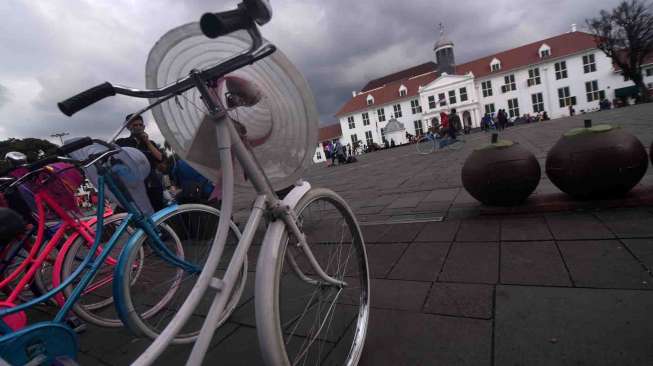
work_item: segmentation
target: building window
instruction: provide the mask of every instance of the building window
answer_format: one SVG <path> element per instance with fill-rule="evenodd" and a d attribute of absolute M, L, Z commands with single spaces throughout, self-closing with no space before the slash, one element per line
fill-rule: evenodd
<path fill-rule="evenodd" d="M 509 75 L 504 76 L 504 85 L 502 85 L 501 90 L 502 88 L 502 93 L 507 93 L 507 92 L 516 90 L 516 86 L 514 73 Z"/>
<path fill-rule="evenodd" d="M 358 141 L 357 135 L 355 134 L 353 134 L 351 135 L 352 147 L 355 147 L 357 145 Z"/>
<path fill-rule="evenodd" d="M 400 96 L 403 97 L 407 95 L 407 91 L 403 89 L 402 88 L 399 92 Z"/>
<path fill-rule="evenodd" d="M 377 113 L 378 121 L 380 122 L 384 122 L 386 120 L 384 110 L 383 108 L 379 109 L 378 108 Z"/>
<path fill-rule="evenodd" d="M 594 54 L 591 54 L 583 56 L 583 67 L 584 73 L 588 73 L 596 71 L 596 67 Z"/>
<path fill-rule="evenodd" d="M 374 102 L 374 97 L 373 99 L 372 95 L 368 95 L 367 98 L 367 105 L 372 105 Z"/>
<path fill-rule="evenodd" d="M 396 104 L 393 106 L 394 112 L 394 117 L 397 118 L 402 117 L 401 105 L 400 104 Z"/>
<path fill-rule="evenodd" d="M 435 96 L 430 96 L 429 95 L 428 100 L 429 109 L 435 109 L 436 107 L 436 105 Z"/>
<path fill-rule="evenodd" d="M 518 98 L 508 99 L 508 110 L 509 116 L 510 118 L 517 117 L 520 115 L 519 111 Z"/>
<path fill-rule="evenodd" d="M 321 160 L 321 154 L 319 150 L 318 152 L 317 150 L 316 155 L 317 160 Z"/>
<path fill-rule="evenodd" d="M 415 114 L 422 113 L 422 109 L 420 105 L 419 104 L 419 100 L 417 99 L 413 99 L 415 100 L 411 100 L 411 106 L 412 114 Z"/>
<path fill-rule="evenodd" d="M 575 97 L 571 97 L 570 95 L 570 91 L 569 87 L 558 88 L 559 104 L 561 109 L 569 106 L 571 105 L 575 105 Z"/>
<path fill-rule="evenodd" d="M 456 99 L 455 90 L 450 90 L 452 91 L 448 91 L 449 98 L 449 102 L 450 104 L 454 104 L 456 103 Z"/>
<path fill-rule="evenodd" d="M 445 94 L 443 93 L 439 93 L 438 96 L 439 101 L 440 101 L 439 105 L 442 106 L 446 106 L 447 102 L 446 101 Z"/>
<path fill-rule="evenodd" d="M 567 73 L 566 62 L 567 61 L 561 61 L 554 64 L 556 79 L 557 80 L 564 79 L 568 77 Z"/>
<path fill-rule="evenodd" d="M 366 126 L 370 124 L 369 119 L 369 115 L 367 112 L 362 114 L 363 126 Z"/>
<path fill-rule="evenodd" d="M 372 131 L 366 131 L 365 134 L 366 144 L 367 146 L 371 146 L 373 143 L 372 135 Z"/>
<path fill-rule="evenodd" d="M 540 57 L 543 58 L 550 56 L 550 50 L 548 49 L 542 49 L 540 52 Z"/>
<path fill-rule="evenodd" d="M 646 69 L 645 70 L 645 74 L 647 77 L 652 76 L 653 76 L 653 68 L 648 68 Z"/>
<path fill-rule="evenodd" d="M 349 116 L 351 117 L 348 117 L 348 125 L 349 129 L 354 129 L 355 127 L 354 117 L 353 116 Z"/>
<path fill-rule="evenodd" d="M 415 120 L 414 123 L 415 133 L 416 135 L 420 135 L 423 134 L 423 125 L 421 120 Z"/>
<path fill-rule="evenodd" d="M 494 113 L 495 112 L 495 108 L 494 103 L 489 103 L 491 104 L 487 104 L 483 107 L 485 107 L 485 114 L 490 114 L 490 115 Z"/>
<path fill-rule="evenodd" d="M 599 90 L 598 86 L 598 82 L 599 81 L 595 80 L 593 81 L 585 82 L 587 101 L 590 102 L 600 100 L 605 98 L 605 95 L 603 90 Z"/>
<path fill-rule="evenodd" d="M 532 99 L 533 111 L 535 113 L 540 113 L 544 111 L 543 94 L 541 93 L 531 94 Z"/>
<path fill-rule="evenodd" d="M 468 100 L 466 88 L 464 87 L 459 89 L 460 97 L 460 101 L 463 102 Z"/>
<path fill-rule="evenodd" d="M 493 95 L 491 81 L 488 80 L 481 83 L 482 89 L 483 97 L 488 97 Z"/>
<path fill-rule="evenodd" d="M 528 70 L 529 78 L 527 82 L 528 86 L 532 86 L 541 84 L 541 80 L 540 75 L 539 68 L 536 67 Z"/>
<path fill-rule="evenodd" d="M 492 72 L 499 71 L 501 68 L 501 64 L 499 60 L 495 58 L 491 61 L 490 67 L 491 65 L 491 70 Z"/>

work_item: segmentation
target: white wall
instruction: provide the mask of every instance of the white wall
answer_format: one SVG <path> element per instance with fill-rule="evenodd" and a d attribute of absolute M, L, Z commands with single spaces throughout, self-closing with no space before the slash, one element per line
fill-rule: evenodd
<path fill-rule="evenodd" d="M 405 98 L 389 104 L 381 105 L 371 105 L 369 109 L 342 116 L 339 119 L 343 136 L 344 145 L 352 143 L 351 136 L 356 133 L 358 139 L 364 143 L 362 144 L 367 144 L 365 136 L 365 131 L 372 131 L 373 141 L 381 146 L 382 142 L 381 129 L 384 128 L 389 120 L 394 117 L 394 109 L 393 107 L 396 103 L 401 105 L 402 116 L 396 119 L 403 123 L 408 133 L 415 135 L 415 131 L 414 120 L 422 120 L 422 113 L 412 114 L 411 100 L 419 100 L 419 96 Z M 382 108 L 385 110 L 385 122 L 378 122 L 377 110 Z M 370 125 L 363 126 L 362 114 L 366 112 L 369 114 Z M 348 120 L 349 115 L 354 117 L 355 129 L 349 129 Z M 425 129 L 424 120 L 423 125 Z"/>
<path fill-rule="evenodd" d="M 521 115 L 527 113 L 534 114 L 531 95 L 539 92 L 543 92 L 544 108 L 552 119 L 569 115 L 568 107 L 560 108 L 557 89 L 569 86 L 571 96 L 576 96 L 577 105 L 573 107 L 578 114 L 583 110 L 589 110 L 598 109 L 598 101 L 587 102 L 585 82 L 596 80 L 598 81 L 599 90 L 604 90 L 607 99 L 612 100 L 614 96 L 614 89 L 632 85 L 632 82 L 623 82 L 623 76 L 614 72 L 611 60 L 599 50 L 581 53 L 562 58 L 549 60 L 540 64 L 527 67 L 514 71 L 495 74 L 488 77 L 478 78 L 474 81 L 480 100 L 482 114 L 484 113 L 486 104 L 494 103 L 496 112 L 500 109 L 508 109 L 508 99 L 517 98 Z M 501 87 L 504 83 L 504 75 L 515 74 L 517 90 L 501 94 Z M 542 84 L 528 87 L 527 83 L 528 77 L 528 70 L 532 67 L 539 67 Z M 582 56 L 589 54 L 595 54 L 596 71 L 584 74 Z M 566 62 L 568 78 L 556 80 L 554 64 L 562 60 Z M 482 97 L 481 82 L 491 79 L 493 92 L 493 97 Z"/>

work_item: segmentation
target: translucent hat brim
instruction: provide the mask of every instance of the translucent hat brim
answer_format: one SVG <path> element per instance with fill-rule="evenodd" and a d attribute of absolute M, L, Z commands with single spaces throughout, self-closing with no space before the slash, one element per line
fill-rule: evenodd
<path fill-rule="evenodd" d="M 271 55 L 230 74 L 254 83 L 261 92 L 262 98 L 255 106 L 235 108 L 229 111 L 229 116 L 243 126 L 246 134 L 243 138 L 256 157 L 275 189 L 282 189 L 293 184 L 311 163 L 317 141 L 318 114 L 313 96 L 307 83 L 300 73 L 280 50 Z M 208 39 L 201 32 L 197 23 L 190 23 L 171 30 L 158 41 L 150 52 L 146 67 L 146 84 L 148 88 L 160 88 L 187 76 L 192 69 L 206 69 L 249 48 L 250 39 L 246 32 L 241 31 L 216 39 Z M 152 110 L 155 121 L 167 142 L 178 154 L 209 179 L 216 181 L 220 173 L 214 122 L 210 120 L 197 90 L 193 89 L 176 98 L 163 103 Z M 219 83 L 212 91 L 218 101 L 224 102 L 224 85 Z M 240 185 L 245 183 L 243 174 L 236 174 L 236 183 Z"/>

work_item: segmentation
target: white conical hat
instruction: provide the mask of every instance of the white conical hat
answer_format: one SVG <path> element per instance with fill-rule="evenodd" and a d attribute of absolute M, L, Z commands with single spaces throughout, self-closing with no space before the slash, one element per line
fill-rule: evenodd
<path fill-rule="evenodd" d="M 243 125 L 247 132 L 247 142 L 276 190 L 288 187 L 301 177 L 306 167 L 311 163 L 317 141 L 318 117 L 314 99 L 307 82 L 281 51 L 277 50 L 272 55 L 229 74 L 255 84 L 262 94 L 262 99 L 253 107 L 239 107 L 229 111 L 230 117 Z M 150 52 L 146 67 L 146 88 L 160 88 L 187 76 L 192 69 L 206 69 L 249 48 L 250 38 L 244 30 L 216 39 L 209 39 L 201 33 L 198 23 L 190 23 L 171 30 L 158 41 Z M 210 121 L 198 91 L 194 88 L 181 96 L 163 103 L 152 110 L 155 120 L 165 139 L 178 154 L 211 180 L 215 181 L 220 173 L 214 122 Z M 224 83 L 219 83 L 212 91 L 223 103 Z M 243 174 L 236 173 L 236 184 L 244 184 Z"/>

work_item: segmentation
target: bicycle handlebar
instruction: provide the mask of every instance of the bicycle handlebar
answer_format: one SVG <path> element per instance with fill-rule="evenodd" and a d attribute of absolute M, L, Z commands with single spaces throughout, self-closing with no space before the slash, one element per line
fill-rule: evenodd
<path fill-rule="evenodd" d="M 209 38 L 216 38 L 242 29 L 246 29 L 253 26 L 253 21 L 249 16 L 246 9 L 242 6 L 239 5 L 237 9 L 218 13 L 207 13 L 203 14 L 200 20 L 200 27 L 204 35 Z"/>
<path fill-rule="evenodd" d="M 205 70 L 200 70 L 198 74 L 202 80 L 211 80 L 225 75 L 257 61 L 273 53 L 277 48 L 273 45 L 268 43 L 264 44 L 256 24 L 262 24 L 266 22 L 265 18 L 266 14 L 264 10 L 256 5 L 256 0 L 246 0 L 235 10 L 212 14 L 204 14 L 200 23 L 204 22 L 205 29 L 204 33 L 207 37 L 224 35 L 242 29 L 246 30 L 251 37 L 252 42 L 249 49 Z M 182 79 L 158 89 L 147 89 L 143 90 L 112 84 L 108 82 L 103 83 L 76 95 L 58 104 L 59 108 L 65 115 L 70 116 L 79 111 L 102 99 L 117 94 L 141 98 L 159 98 L 166 99 L 195 87 L 195 79 L 189 75 Z"/>
<path fill-rule="evenodd" d="M 71 116 L 77 112 L 109 96 L 114 96 L 116 92 L 113 86 L 109 82 L 105 82 L 80 93 L 62 102 L 58 103 L 58 106 L 61 112 L 67 116 Z"/>
<path fill-rule="evenodd" d="M 90 137 L 84 137 L 79 139 L 78 139 L 63 145 L 57 149 L 56 154 L 59 155 L 67 155 L 70 153 L 90 145 L 94 142 Z"/>

